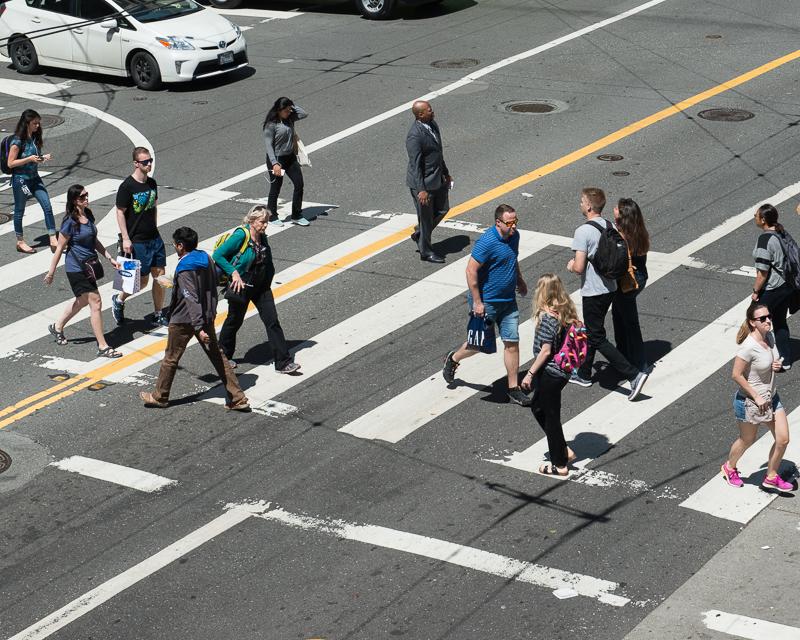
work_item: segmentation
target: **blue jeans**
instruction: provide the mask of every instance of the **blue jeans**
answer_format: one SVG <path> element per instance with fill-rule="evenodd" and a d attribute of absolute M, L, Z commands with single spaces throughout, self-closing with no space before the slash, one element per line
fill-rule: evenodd
<path fill-rule="evenodd" d="M 43 210 L 45 223 L 49 235 L 56 235 L 56 227 L 49 196 L 39 175 L 31 177 L 17 174 L 12 176 L 12 188 L 14 199 L 14 209 L 13 220 L 14 230 L 18 240 L 23 238 L 23 230 L 22 221 L 27 200 L 31 197 L 35 197 Z"/>

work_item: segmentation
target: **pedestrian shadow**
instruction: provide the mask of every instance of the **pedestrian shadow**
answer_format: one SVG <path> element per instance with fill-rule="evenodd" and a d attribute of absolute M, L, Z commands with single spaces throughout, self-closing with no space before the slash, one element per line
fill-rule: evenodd
<path fill-rule="evenodd" d="M 794 498 L 795 494 L 788 491 L 781 491 L 777 489 L 766 488 L 761 485 L 767 474 L 767 462 L 765 461 L 758 470 L 752 473 L 747 477 L 742 479 L 745 484 L 756 486 L 763 492 L 783 498 Z M 795 462 L 789 459 L 784 458 L 778 470 L 778 474 L 783 480 L 792 484 L 792 491 L 797 491 L 798 487 L 798 468 Z"/>
<path fill-rule="evenodd" d="M 310 221 L 316 220 L 319 216 L 327 216 L 331 210 L 332 211 L 339 207 L 336 205 L 323 205 L 317 206 L 304 207 L 301 213 L 303 217 Z"/>
<path fill-rule="evenodd" d="M 135 319 L 126 318 L 124 324 L 120 325 L 115 325 L 106 335 L 109 339 L 113 339 L 114 344 L 121 345 L 127 344 L 143 334 L 166 337 L 168 332 L 168 328 L 161 326 L 155 326 L 145 318 Z M 92 336 L 91 341 L 96 340 Z M 88 338 L 84 341 L 90 341 Z"/>
<path fill-rule="evenodd" d="M 234 357 L 238 365 L 251 365 L 255 366 L 264 365 L 269 365 L 273 363 L 272 353 L 268 341 L 251 347 L 242 357 Z M 251 374 L 247 372 L 239 372 L 238 366 L 234 371 L 237 375 L 241 387 L 244 389 L 254 386 L 258 378 L 255 374 Z M 315 341 L 310 341 L 295 340 L 286 342 L 292 353 L 296 354 L 317 344 Z M 214 373 L 209 372 L 198 377 L 198 380 L 208 383 L 220 382 L 218 376 Z M 287 374 L 293 376 L 302 376 L 304 371 L 300 370 L 292 374 Z"/>
<path fill-rule="evenodd" d="M 672 346 L 671 342 L 663 340 L 649 340 L 644 342 L 644 346 L 645 358 L 648 363 L 655 363 L 672 351 Z"/>
<path fill-rule="evenodd" d="M 441 256 L 445 256 L 451 254 L 460 253 L 471 244 L 471 239 L 465 235 L 457 235 L 448 237 L 436 243 L 432 243 L 431 247 L 435 253 Z"/>
<path fill-rule="evenodd" d="M 614 447 L 605 435 L 592 432 L 580 432 L 572 440 L 567 443 L 576 455 L 576 459 L 572 461 L 572 464 L 585 460 L 593 460 L 598 458 Z M 549 459 L 549 453 L 546 457 Z"/>

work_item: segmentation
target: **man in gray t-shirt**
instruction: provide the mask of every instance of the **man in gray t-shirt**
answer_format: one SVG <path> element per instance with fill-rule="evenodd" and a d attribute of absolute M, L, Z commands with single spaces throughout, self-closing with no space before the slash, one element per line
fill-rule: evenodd
<path fill-rule="evenodd" d="M 596 351 L 600 351 L 610 364 L 632 384 L 628 399 L 633 400 L 638 396 L 649 374 L 637 370 L 616 348 L 607 338 L 605 328 L 605 317 L 612 303 L 617 286 L 616 282 L 605 277 L 597 272 L 592 262 L 601 240 L 601 232 L 591 224 L 584 223 L 575 231 L 571 248 L 576 254 L 567 264 L 567 270 L 581 275 L 582 285 L 581 289 L 584 321 L 588 336 L 588 347 L 586 360 L 577 371 L 573 372 L 569 381 L 584 387 L 591 386 L 592 367 Z M 590 187 L 582 189 L 580 204 L 581 212 L 585 219 L 607 228 L 610 223 L 600 216 L 606 200 L 604 192 L 598 188 Z"/>

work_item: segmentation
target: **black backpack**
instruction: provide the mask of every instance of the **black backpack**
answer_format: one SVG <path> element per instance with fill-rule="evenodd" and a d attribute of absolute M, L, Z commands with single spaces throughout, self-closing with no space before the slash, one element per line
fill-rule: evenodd
<path fill-rule="evenodd" d="M 10 135 L 5 137 L 0 142 L 0 170 L 5 174 L 11 174 L 11 170 L 8 163 L 11 142 L 14 136 Z"/>
<path fill-rule="evenodd" d="M 784 230 L 783 233 L 769 231 L 764 235 L 772 235 L 776 236 L 780 243 L 785 259 L 784 272 L 780 274 L 787 283 L 795 290 L 800 290 L 800 248 L 797 243 L 789 233 Z"/>
<path fill-rule="evenodd" d="M 594 255 L 589 261 L 599 275 L 607 279 L 615 281 L 622 277 L 628 270 L 629 264 L 628 249 L 625 241 L 612 224 L 606 221 L 606 227 L 592 220 L 585 222 L 600 231 L 600 237 L 597 249 Z"/>

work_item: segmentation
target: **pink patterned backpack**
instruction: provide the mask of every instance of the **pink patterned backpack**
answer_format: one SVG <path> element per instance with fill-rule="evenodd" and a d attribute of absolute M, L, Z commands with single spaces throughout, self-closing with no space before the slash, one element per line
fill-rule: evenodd
<path fill-rule="evenodd" d="M 588 337 L 586 329 L 583 324 L 571 324 L 566 330 L 564 339 L 560 348 L 553 358 L 554 361 L 559 368 L 566 373 L 570 374 L 578 369 L 586 359 L 588 346 Z"/>

